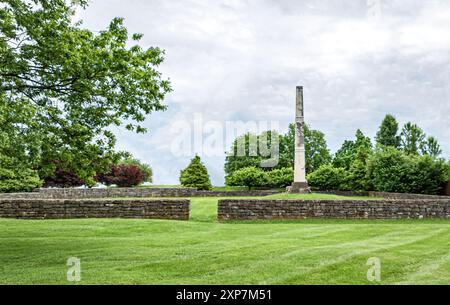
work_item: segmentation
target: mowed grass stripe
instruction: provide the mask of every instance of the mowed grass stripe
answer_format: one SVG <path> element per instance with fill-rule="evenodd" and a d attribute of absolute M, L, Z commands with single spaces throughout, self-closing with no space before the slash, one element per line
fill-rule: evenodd
<path fill-rule="evenodd" d="M 235 267 L 227 270 L 219 275 L 223 279 L 227 274 L 242 273 L 248 275 L 259 271 L 270 270 L 284 264 L 291 266 L 284 274 L 313 272 L 329 265 L 340 263 L 357 255 L 367 254 L 382 249 L 386 250 L 390 248 L 410 243 L 436 235 L 438 232 L 433 232 L 425 236 L 418 237 L 413 240 L 409 239 L 405 242 L 403 237 L 399 237 L 400 232 L 386 234 L 376 238 L 379 239 L 386 239 L 386 243 L 380 243 L 373 239 L 366 239 L 359 242 L 360 246 L 366 246 L 366 248 L 348 249 L 340 252 L 333 248 L 332 244 L 328 250 L 316 251 L 311 251 L 311 249 L 303 244 L 298 245 L 302 248 L 294 250 L 295 255 L 291 255 L 293 252 L 282 254 L 276 246 L 272 249 L 273 253 L 264 253 L 273 259 L 269 261 L 265 260 L 256 259 L 247 264 L 240 263 Z M 283 283 L 286 276 L 280 276 L 270 279 L 266 279 L 262 282 L 257 282 L 257 284 L 272 283 Z M 342 249 L 341 245 L 337 244 L 334 248 Z M 320 256 L 320 260 L 316 259 Z"/>
<path fill-rule="evenodd" d="M 290 272 L 294 275 L 287 275 L 274 279 L 275 282 L 280 283 L 293 283 L 305 280 L 305 275 L 309 275 L 313 273 L 318 274 L 327 274 L 330 270 L 338 268 L 354 266 L 357 269 L 361 269 L 365 272 L 367 271 L 366 262 L 371 257 L 379 257 L 383 263 L 383 253 L 389 252 L 398 247 L 410 246 L 418 242 L 422 242 L 427 239 L 432 238 L 446 231 L 447 230 L 439 230 L 439 231 L 417 237 L 404 235 L 399 238 L 391 238 L 400 233 L 399 232 L 383 235 L 376 239 L 367 239 L 364 243 L 360 243 L 360 247 L 356 247 L 356 244 L 346 250 L 345 253 L 333 252 L 333 256 L 321 256 L 322 252 L 323 251 L 313 252 L 322 258 L 315 267 L 307 270 L 307 272 Z M 366 273 L 363 273 L 364 276 L 356 277 L 348 283 L 368 283 L 364 277 Z M 331 280 L 331 283 L 335 283 L 333 279 L 335 277 L 330 277 L 322 280 Z M 339 244 L 339 247 L 331 247 L 334 251 L 338 248 L 343 249 Z M 351 263 L 351 261 L 357 261 L 360 263 Z"/>

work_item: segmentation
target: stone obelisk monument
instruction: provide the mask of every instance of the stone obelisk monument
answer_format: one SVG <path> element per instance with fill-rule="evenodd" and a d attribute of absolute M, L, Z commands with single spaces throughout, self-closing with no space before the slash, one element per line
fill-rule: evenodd
<path fill-rule="evenodd" d="M 294 181 L 292 185 L 288 190 L 292 193 L 309 193 L 310 191 L 306 178 L 305 138 L 304 133 L 304 127 L 305 123 L 304 116 L 303 93 L 303 87 L 299 86 L 296 89 L 296 105 L 295 138 L 295 146 L 294 169 Z"/>

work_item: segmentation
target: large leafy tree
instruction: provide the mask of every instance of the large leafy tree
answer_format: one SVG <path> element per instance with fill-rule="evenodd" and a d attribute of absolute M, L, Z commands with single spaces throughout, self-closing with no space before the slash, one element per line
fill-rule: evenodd
<path fill-rule="evenodd" d="M 280 147 L 276 150 L 272 150 L 272 137 L 272 131 L 265 132 L 260 135 L 246 134 L 238 138 L 234 141 L 225 161 L 225 172 L 227 176 L 240 169 L 248 167 L 260 167 L 267 171 L 275 169 L 290 168 L 294 168 L 295 131 L 295 124 L 290 124 L 288 131 L 285 135 L 278 135 L 278 141 L 274 144 Z M 304 131 L 305 137 L 306 170 L 308 174 L 319 168 L 320 166 L 331 162 L 331 155 L 328 149 L 324 134 L 318 130 L 314 130 L 306 125 Z M 265 156 L 260 151 L 260 147 L 264 147 L 266 152 L 277 151 L 277 156 Z M 269 166 L 261 166 L 263 160 L 268 161 L 277 161 L 275 162 L 266 162 Z M 238 152 L 241 148 L 241 153 Z"/>
<path fill-rule="evenodd" d="M 357 191 L 368 191 L 372 189 L 372 185 L 370 180 L 368 176 L 368 162 L 371 155 L 372 151 L 366 147 L 362 146 L 357 149 L 356 157 L 353 161 L 350 167 L 347 181 L 347 185 L 349 189 Z"/>
<path fill-rule="evenodd" d="M 39 149 L 41 141 L 40 136 L 36 129 L 37 124 L 33 119 L 35 112 L 35 108 L 30 106 L 25 100 L 12 100 L 0 92 L 0 192 L 30 191 L 34 188 L 40 186 L 42 182 L 36 171 L 33 170 L 33 162 L 39 154 Z"/>
<path fill-rule="evenodd" d="M 290 166 L 290 162 L 282 157 L 284 152 L 282 144 L 282 137 L 275 131 L 266 131 L 258 135 L 247 133 L 235 139 L 232 144 L 231 148 L 227 153 L 225 163 L 225 172 L 227 176 L 240 169 L 248 167 L 263 167 L 268 170 L 275 168 L 281 168 Z M 272 150 L 273 145 L 279 145 L 278 149 Z M 273 138 L 275 141 L 272 143 Z"/>
<path fill-rule="evenodd" d="M 376 136 L 376 143 L 380 145 L 391 146 L 396 148 L 400 148 L 400 137 L 398 134 L 398 123 L 395 117 L 389 114 L 387 114 L 383 120 L 379 129 Z"/>
<path fill-rule="evenodd" d="M 0 9 L 0 99 L 1 107 L 9 107 L 13 116 L 19 115 L 24 107 L 29 113 L 22 121 L 22 127 L 37 134 L 35 138 L 19 142 L 21 151 L 34 160 L 32 167 L 40 169 L 41 176 L 50 175 L 54 169 L 55 160 L 66 166 L 84 180 L 90 181 L 98 168 L 105 168 L 114 155 L 112 151 L 115 143 L 115 138 L 108 128 L 113 125 L 120 125 L 127 121 L 126 129 L 138 132 L 146 132 L 140 124 L 149 113 L 166 109 L 162 101 L 171 88 L 168 81 L 163 78 L 156 68 L 163 62 L 163 51 L 157 48 L 142 49 L 137 43 L 143 35 L 137 34 L 129 35 L 120 18 L 115 18 L 105 30 L 95 33 L 83 28 L 80 23 L 73 23 L 75 8 L 87 6 L 87 0 L 3 0 Z M 2 149 L 1 153 L 8 154 L 7 149 Z M 13 123 L 7 122 L 11 129 Z"/>
<path fill-rule="evenodd" d="M 341 147 L 336 153 L 333 160 L 333 165 L 338 168 L 344 168 L 348 170 L 357 156 L 358 149 L 361 148 L 365 149 L 366 151 L 370 151 L 372 148 L 372 146 L 370 138 L 365 136 L 362 131 L 358 129 L 356 132 L 354 141 L 348 140 L 344 141 L 343 145 Z"/>
<path fill-rule="evenodd" d="M 304 126 L 305 146 L 306 168 L 306 172 L 310 173 L 318 169 L 321 165 L 331 163 L 332 158 L 325 139 L 325 135 L 321 131 L 312 129 L 307 125 Z M 283 160 L 287 160 L 282 164 L 286 163 L 290 167 L 294 167 L 295 143 L 295 124 L 290 124 L 288 132 L 281 140 L 280 159 Z"/>
<path fill-rule="evenodd" d="M 432 157 L 438 157 L 442 154 L 442 150 L 436 138 L 430 136 L 423 142 L 422 142 L 420 147 L 422 154 L 431 156 Z"/>
<path fill-rule="evenodd" d="M 427 155 L 422 156 L 411 154 L 389 147 L 378 147 L 370 158 L 368 165 L 368 174 L 376 190 L 380 191 L 389 192 L 415 193 L 432 194 L 438 194 L 443 184 L 448 181 L 448 172 L 449 168 L 443 159 L 437 159 Z"/>
<path fill-rule="evenodd" d="M 420 152 L 420 148 L 425 140 L 426 136 L 422 129 L 418 125 L 409 122 L 404 125 L 401 134 L 401 146 L 402 150 L 409 154 L 418 155 Z"/>

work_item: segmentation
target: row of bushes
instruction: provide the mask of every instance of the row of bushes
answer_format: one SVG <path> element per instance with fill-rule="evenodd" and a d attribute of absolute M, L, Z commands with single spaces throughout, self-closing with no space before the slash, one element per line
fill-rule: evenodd
<path fill-rule="evenodd" d="M 399 132 L 399 125 L 394 116 L 388 114 L 382 121 L 373 145 L 371 139 L 358 129 L 353 140 L 346 140 L 332 157 L 329 153 L 323 133 L 305 127 L 306 170 L 308 182 L 312 186 L 325 190 L 339 190 L 362 191 L 373 190 L 389 192 L 400 192 L 434 194 L 438 193 L 443 184 L 450 179 L 450 164 L 440 158 L 442 150 L 436 138 L 429 136 L 416 124 L 407 122 Z M 234 142 L 230 156 L 227 156 L 225 167 L 227 185 L 232 186 L 265 187 L 283 187 L 290 184 L 293 178 L 291 173 L 294 162 L 294 140 L 295 130 L 292 125 L 288 134 L 280 137 L 280 145 L 279 162 L 275 168 L 282 170 L 283 175 L 276 171 L 271 171 L 261 165 L 261 157 L 244 156 L 236 155 L 235 150 L 238 140 Z M 246 146 L 250 135 L 245 136 Z M 246 147 L 246 153 L 250 152 Z"/>
<path fill-rule="evenodd" d="M 270 171 L 265 171 L 260 168 L 254 167 L 247 167 L 234 172 L 230 175 L 226 177 L 226 184 L 232 186 L 245 186 L 251 189 L 252 187 L 257 188 L 283 188 L 287 186 L 292 184 L 294 173 L 292 168 L 285 168 L 277 169 Z"/>
<path fill-rule="evenodd" d="M 424 194 L 438 194 L 444 183 L 450 180 L 450 162 L 446 163 L 443 159 L 437 159 L 427 155 L 410 155 L 390 147 L 383 147 L 377 149 L 372 155 L 368 156 L 366 161 L 356 160 L 348 170 L 344 168 L 334 167 L 331 165 L 323 165 L 316 171 L 308 175 L 308 182 L 313 186 L 326 190 L 343 190 L 362 191 L 373 190 L 385 192 L 413 193 Z"/>
<path fill-rule="evenodd" d="M 226 177 L 226 184 L 232 186 L 245 186 L 251 189 L 252 187 L 275 188 L 281 188 L 290 185 L 293 179 L 293 168 L 286 168 L 276 169 L 268 172 L 256 167 L 246 167 L 233 173 L 233 174 Z M 210 190 L 212 186 L 206 166 L 202 162 L 199 156 L 195 156 L 187 167 L 180 172 L 180 182 L 183 187 L 193 187 L 202 190 Z"/>
<path fill-rule="evenodd" d="M 361 149 L 349 168 L 335 167 L 331 164 L 326 164 L 307 176 L 310 186 L 325 190 L 367 191 L 372 190 L 386 192 L 415 193 L 422 194 L 438 194 L 443 184 L 450 180 L 450 164 L 441 159 L 434 158 L 428 155 L 410 155 L 391 147 L 379 147 L 374 153 Z M 226 184 L 232 186 L 283 188 L 291 184 L 293 180 L 293 168 L 285 168 L 268 171 L 255 167 L 248 167 L 236 171 L 226 178 Z"/>
<path fill-rule="evenodd" d="M 89 184 L 73 172 L 64 168 L 57 166 L 52 175 L 41 178 L 36 171 L 30 169 L 12 170 L 0 167 L 0 192 L 28 192 L 40 186 L 49 187 L 77 187 Z M 149 165 L 140 162 L 139 160 L 131 158 L 126 158 L 121 160 L 116 164 L 111 164 L 108 171 L 98 173 L 93 177 L 94 183 L 101 183 L 108 186 L 113 185 L 120 187 L 130 187 L 137 186 L 143 183 L 152 181 L 152 170 Z"/>
<path fill-rule="evenodd" d="M 287 168 L 276 169 L 268 172 L 256 167 L 246 167 L 233 173 L 233 174 L 226 177 L 226 184 L 233 186 L 245 186 L 250 189 L 253 187 L 260 187 L 281 188 L 290 185 L 293 179 L 293 169 Z M 180 174 L 180 182 L 183 187 L 193 187 L 202 190 L 210 190 L 212 187 L 207 169 L 201 161 L 200 156 L 195 156 L 190 163 Z"/>

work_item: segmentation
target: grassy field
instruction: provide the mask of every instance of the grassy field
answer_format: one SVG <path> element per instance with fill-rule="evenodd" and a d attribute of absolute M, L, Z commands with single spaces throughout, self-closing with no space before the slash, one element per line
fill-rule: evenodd
<path fill-rule="evenodd" d="M 30 221 L 0 219 L 0 284 L 72 284 L 66 280 L 66 262 L 69 257 L 81 258 L 81 284 L 103 284 L 107 283 L 126 284 L 372 284 L 366 278 L 368 258 L 379 257 L 382 265 L 382 284 L 450 284 L 450 222 L 445 220 L 427 221 L 335 221 L 315 220 L 282 222 L 220 223 L 216 222 L 217 198 L 192 198 L 192 216 L 190 221 L 103 219 Z M 305 197 L 311 199 L 325 196 L 312 194 Z M 291 196 L 277 195 L 272 197 L 283 198 Z"/>

